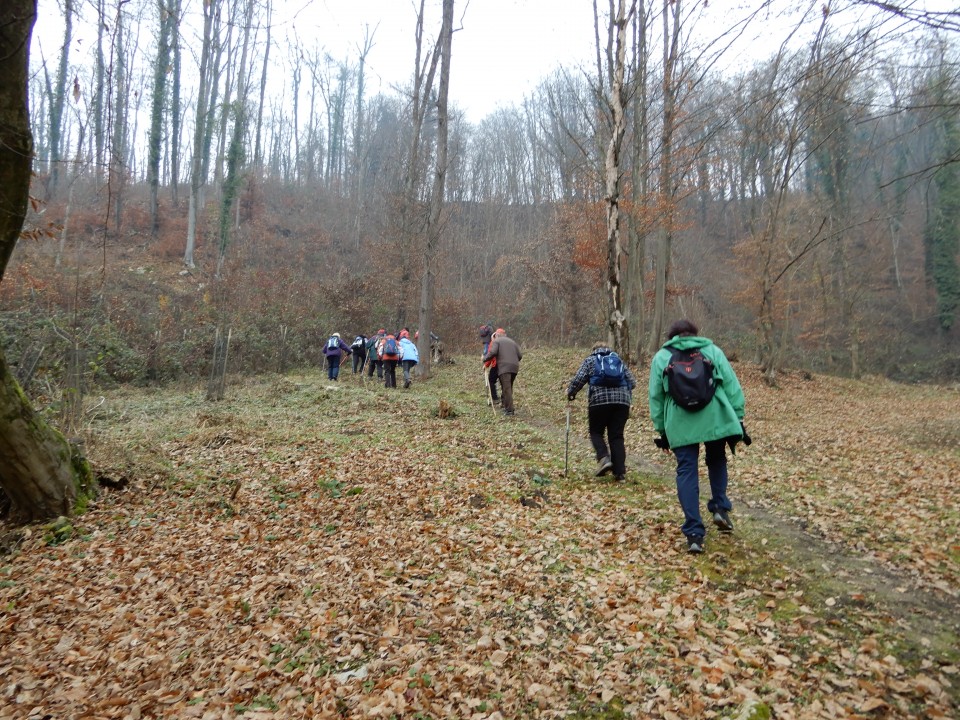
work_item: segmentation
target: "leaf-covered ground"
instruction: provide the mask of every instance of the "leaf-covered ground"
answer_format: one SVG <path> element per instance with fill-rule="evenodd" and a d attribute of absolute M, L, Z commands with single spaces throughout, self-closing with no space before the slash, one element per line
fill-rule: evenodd
<path fill-rule="evenodd" d="M 27 529 L 0 558 L 0 718 L 637 717 L 913 718 L 956 717 L 960 711 L 958 628 L 960 392 L 950 389 L 787 376 L 779 389 L 766 388 L 750 365 L 737 366 L 746 389 L 752 444 L 730 466 L 737 533 L 726 538 L 710 532 L 704 556 L 686 555 L 668 457 L 655 452 L 645 406 L 645 376 L 628 430 L 631 471 L 626 485 L 592 478 L 583 400 L 577 401 L 572 424 L 569 476 L 564 478 L 564 384 L 579 363 L 574 352 L 528 351 L 519 384 L 515 419 L 498 418 L 483 402 L 479 370 L 470 357 L 403 392 L 361 383 L 349 375 L 332 388 L 321 373 L 237 381 L 222 404 L 205 403 L 201 391 L 116 391 L 92 406 L 90 454 L 105 475 L 126 487 L 106 491 L 71 527 Z M 439 418 L 442 400 L 454 414 Z"/>

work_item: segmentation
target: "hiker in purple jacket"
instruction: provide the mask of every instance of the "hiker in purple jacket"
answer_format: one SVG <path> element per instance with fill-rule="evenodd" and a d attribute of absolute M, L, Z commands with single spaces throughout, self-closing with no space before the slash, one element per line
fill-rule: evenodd
<path fill-rule="evenodd" d="M 328 365 L 328 379 L 332 381 L 338 381 L 339 370 L 342 357 L 351 354 L 350 347 L 346 345 L 341 338 L 339 333 L 333 333 L 326 343 L 323 352 L 326 357 Z"/>

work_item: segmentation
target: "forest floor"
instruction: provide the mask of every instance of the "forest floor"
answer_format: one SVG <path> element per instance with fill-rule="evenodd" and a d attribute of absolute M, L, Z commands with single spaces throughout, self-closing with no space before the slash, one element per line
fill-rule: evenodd
<path fill-rule="evenodd" d="M 735 364 L 747 396 L 747 425 L 755 442 L 730 461 L 735 534 L 708 533 L 704 555 L 687 555 L 669 457 L 653 447 L 643 371 L 628 432 L 628 483 L 593 478 L 584 396 L 574 403 L 568 469 L 565 476 L 565 385 L 582 359 L 575 351 L 528 349 L 519 380 L 516 417 L 503 419 L 486 406 L 475 356 L 439 368 L 432 380 L 394 391 L 347 374 L 335 385 L 318 372 L 230 380 L 224 402 L 207 403 L 201 389 L 117 389 L 88 400 L 89 455 L 109 488 L 67 527 L 5 528 L 5 554 L 0 556 L 0 718 L 629 718 L 948 718 L 960 712 L 960 389 L 785 374 L 776 389 L 765 386 L 753 365 Z"/>

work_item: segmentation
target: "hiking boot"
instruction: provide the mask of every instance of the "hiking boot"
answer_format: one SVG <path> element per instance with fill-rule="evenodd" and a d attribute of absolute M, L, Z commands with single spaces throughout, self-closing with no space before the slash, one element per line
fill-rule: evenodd
<path fill-rule="evenodd" d="M 734 526 L 727 511 L 721 511 L 713 512 L 713 520 L 715 525 L 721 533 L 729 534 L 733 532 Z"/>
<path fill-rule="evenodd" d="M 404 389 L 409 389 L 411 385 L 411 381 L 409 380 L 405 380 L 404 383 Z"/>
<path fill-rule="evenodd" d="M 616 475 L 614 479 L 615 483 L 622 484 L 626 482 L 626 476 L 623 474 L 619 475 Z"/>
<path fill-rule="evenodd" d="M 704 550 L 704 541 L 702 537 L 694 536 L 688 536 L 687 539 L 688 553 L 693 554 L 701 554 Z"/>
<path fill-rule="evenodd" d="M 605 457 L 598 461 L 598 465 L 596 473 L 595 472 L 596 477 L 600 477 L 612 471 L 612 462 L 609 457 Z"/>

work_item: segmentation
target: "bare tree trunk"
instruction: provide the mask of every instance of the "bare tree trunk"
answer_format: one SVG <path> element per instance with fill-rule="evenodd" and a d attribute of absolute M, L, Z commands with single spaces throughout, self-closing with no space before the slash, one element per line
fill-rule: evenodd
<path fill-rule="evenodd" d="M 620 228 L 621 155 L 626 126 L 625 118 L 626 90 L 624 82 L 626 49 L 626 31 L 636 7 L 635 0 L 631 4 L 628 12 L 625 0 L 618 0 L 614 16 L 611 2 L 611 16 L 609 20 L 606 52 L 607 78 L 600 81 L 610 85 L 607 101 L 611 131 L 605 158 L 605 197 L 607 221 L 607 272 L 606 277 L 608 341 L 618 353 L 628 356 L 630 350 L 629 331 L 624 312 L 621 270 L 621 259 L 624 255 Z M 598 12 L 594 1 L 594 13 Z"/>
<path fill-rule="evenodd" d="M 353 232 L 355 249 L 359 252 L 361 237 L 361 223 L 364 204 L 363 199 L 363 177 L 365 166 L 365 150 L 361 147 L 364 118 L 364 88 L 366 59 L 373 46 L 373 39 L 368 30 L 360 53 L 357 84 L 354 131 L 352 154 L 352 190 L 355 215 Z"/>
<path fill-rule="evenodd" d="M 170 109 L 171 121 L 170 148 L 170 166 L 171 202 L 174 207 L 179 207 L 179 190 L 181 147 L 181 106 L 180 99 L 181 77 L 181 62 L 182 52 L 180 23 L 182 12 L 182 0 L 171 0 L 172 5 L 173 23 L 172 50 L 173 54 L 172 67 L 171 105 Z"/>
<path fill-rule="evenodd" d="M 203 159 L 205 128 L 208 121 L 207 102 L 209 94 L 210 70 L 213 17 L 216 8 L 205 3 L 203 7 L 204 19 L 204 37 L 201 55 L 199 85 L 194 133 L 193 154 L 191 166 L 191 177 L 186 245 L 183 261 L 188 268 L 195 268 L 194 256 L 197 221 L 202 208 L 201 192 L 205 179 L 203 175 L 204 164 Z"/>
<path fill-rule="evenodd" d="M 230 341 L 232 336 L 232 328 L 227 331 L 226 336 L 218 326 L 216 330 L 213 356 L 211 364 L 211 372 L 208 384 L 206 397 L 207 401 L 218 401 L 223 399 L 225 395 L 225 380 Z"/>
<path fill-rule="evenodd" d="M 647 202 L 649 187 L 650 150 L 648 112 L 648 93 L 649 63 L 648 26 L 649 14 L 646 0 L 641 1 L 636 27 L 633 78 L 635 96 L 634 100 L 632 162 L 633 172 L 631 186 L 632 212 L 629 222 L 630 284 L 628 306 L 636 309 L 633 318 L 635 357 L 631 358 L 638 364 L 644 361 L 646 320 L 645 275 L 647 227 L 640 228 L 640 215 Z"/>
<path fill-rule="evenodd" d="M 79 130 L 76 153 L 69 186 L 67 201 L 64 211 L 64 219 L 60 234 L 60 238 L 54 264 L 57 269 L 61 267 L 63 255 L 65 250 L 70 224 L 73 202 L 74 188 L 79 177 L 81 164 L 85 131 L 85 126 L 81 124 Z"/>
<path fill-rule="evenodd" d="M 223 187 L 220 218 L 220 231 L 216 277 L 221 280 L 229 237 L 230 216 L 242 179 L 241 175 L 245 159 L 244 140 L 247 124 L 247 99 L 249 79 L 247 72 L 247 60 L 253 16 L 254 0 L 248 0 L 245 21 L 240 61 L 237 70 L 237 93 L 235 107 L 233 132 L 227 155 L 227 175 Z"/>
<path fill-rule="evenodd" d="M 421 63 L 423 51 L 424 13 L 425 0 L 420 0 L 416 30 L 416 48 L 413 93 L 411 100 L 412 117 L 410 146 L 405 170 L 403 194 L 400 200 L 400 247 L 399 290 L 397 296 L 396 325 L 405 325 L 406 309 L 406 298 L 404 294 L 412 279 L 411 251 L 416 230 L 417 191 L 420 183 L 421 160 L 420 156 L 423 128 L 430 94 L 440 54 L 440 44 L 435 45 L 429 57 Z"/>
<path fill-rule="evenodd" d="M 159 190 L 163 119 L 166 103 L 167 78 L 170 58 L 170 40 L 172 28 L 175 22 L 173 14 L 167 4 L 167 0 L 156 0 L 160 26 L 160 33 L 158 42 L 156 66 L 154 72 L 153 93 L 151 111 L 151 123 L 148 141 L 148 155 L 147 176 L 150 195 L 151 235 L 156 238 L 160 224 L 158 194 Z"/>
<path fill-rule="evenodd" d="M 114 21 L 115 49 L 111 73 L 115 80 L 116 91 L 112 113 L 113 129 L 110 150 L 110 160 L 108 181 L 109 185 L 108 196 L 113 201 L 114 223 L 115 230 L 119 231 L 121 227 L 127 172 L 127 130 L 129 103 L 129 71 L 127 67 L 125 26 L 123 4 L 118 4 L 116 16 Z"/>
<path fill-rule="evenodd" d="M 106 92 L 105 82 L 106 64 L 104 57 L 104 48 L 105 30 L 108 26 L 106 15 L 106 9 L 105 0 L 97 0 L 97 32 L 93 108 L 94 129 L 93 134 L 95 178 L 98 186 L 102 182 L 104 167 L 106 120 L 106 103 L 104 99 Z"/>
<path fill-rule="evenodd" d="M 47 424 L 34 410 L 13 376 L 0 347 L 0 487 L 7 496 L 18 519 L 28 521 L 70 514 L 80 498 L 93 494 L 95 489 L 88 463 L 78 457 L 72 461 L 70 447 L 62 435 Z M 32 150 L 27 99 L 28 75 L 28 51 L 33 25 L 36 19 L 36 0 L 6 0 L 0 7 L 0 47 L 7 49 L 0 56 L 0 135 L 0 281 L 19 237 L 28 205 Z"/>
<path fill-rule="evenodd" d="M 680 0 L 663 0 L 663 13 L 664 66 L 662 83 L 664 108 L 661 135 L 661 152 L 658 195 L 659 210 L 662 214 L 659 231 L 656 263 L 654 309 L 648 348 L 649 355 L 653 355 L 662 342 L 665 322 L 667 290 L 675 210 L 673 159 L 676 103 L 679 90 L 675 82 L 676 67 L 679 59 Z"/>
<path fill-rule="evenodd" d="M 63 118 L 65 101 L 67 90 L 67 75 L 69 63 L 69 52 L 73 39 L 72 35 L 73 25 L 74 5 L 73 0 L 64 0 L 64 39 L 59 62 L 56 79 L 56 86 L 51 93 L 49 110 L 50 114 L 49 180 L 48 189 L 51 195 L 56 192 L 59 180 L 60 166 L 62 151 Z"/>
<path fill-rule="evenodd" d="M 431 208 L 426 230 L 427 240 L 424 252 L 424 269 L 421 284 L 421 299 L 419 312 L 418 365 L 418 376 L 429 377 L 431 368 L 431 341 L 432 319 L 435 287 L 434 270 L 434 258 L 441 231 L 440 219 L 442 210 L 448 160 L 448 101 L 452 44 L 454 0 L 444 0 L 440 42 L 441 62 L 437 107 L 437 140 L 436 163 L 431 199 Z"/>
<path fill-rule="evenodd" d="M 266 44 L 264 52 L 256 126 L 254 156 L 254 163 L 259 173 L 263 166 L 263 154 L 261 142 L 262 125 L 265 100 L 265 95 L 268 77 L 268 68 L 271 45 L 272 15 L 272 0 L 267 0 L 266 7 Z"/>

